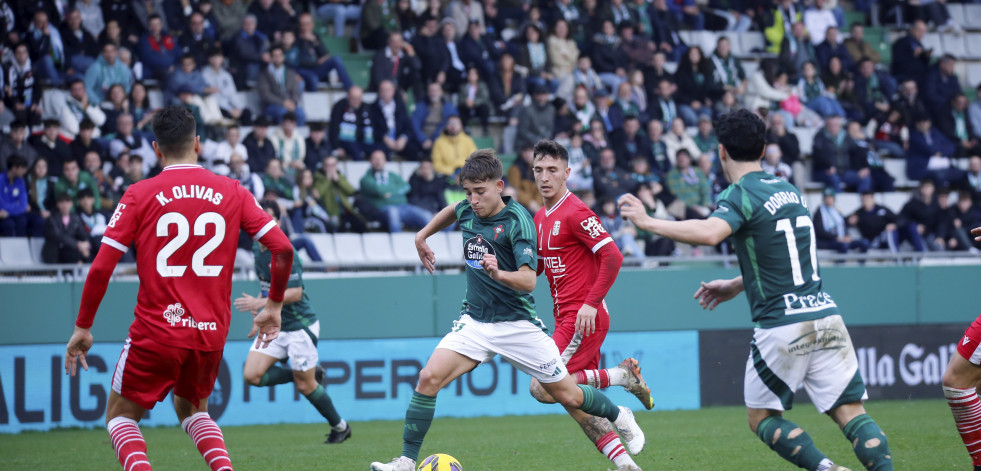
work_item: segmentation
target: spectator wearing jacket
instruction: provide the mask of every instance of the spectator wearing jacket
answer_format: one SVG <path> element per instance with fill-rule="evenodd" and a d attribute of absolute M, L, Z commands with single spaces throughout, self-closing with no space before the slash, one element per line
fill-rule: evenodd
<path fill-rule="evenodd" d="M 161 81 L 166 81 L 168 74 L 174 71 L 175 66 L 179 63 L 181 55 L 181 49 L 174 38 L 163 31 L 163 22 L 159 14 L 151 14 L 148 20 L 147 33 L 143 35 L 137 45 L 137 50 L 142 63 L 152 77 Z"/>
<path fill-rule="evenodd" d="M 258 74 L 257 88 L 262 108 L 265 114 L 278 123 L 287 112 L 293 112 L 296 116 L 300 126 L 305 125 L 306 115 L 301 106 L 302 94 L 299 75 L 294 71 L 285 66 L 285 54 L 281 46 L 275 44 L 270 51 L 271 63 Z"/>
<path fill-rule="evenodd" d="M 256 29 L 257 21 L 254 15 L 250 14 L 245 16 L 241 23 L 241 29 L 235 36 L 233 42 L 233 52 L 230 56 L 232 65 L 236 72 L 235 76 L 238 81 L 237 85 L 241 88 L 257 79 L 264 64 L 270 60 L 269 41 L 266 35 Z"/>
<path fill-rule="evenodd" d="M 927 178 L 933 179 L 937 184 L 945 186 L 958 181 L 963 177 L 963 171 L 952 165 L 951 157 L 956 151 L 955 145 L 942 134 L 939 130 L 932 126 L 932 122 L 928 115 L 923 114 L 915 118 L 915 128 L 910 133 L 909 147 L 906 158 L 906 171 L 908 179 L 919 180 Z"/>
<path fill-rule="evenodd" d="M 417 160 L 420 152 L 420 145 L 416 140 L 412 122 L 409 116 L 408 110 L 404 103 L 396 93 L 396 86 L 392 81 L 386 80 L 380 83 L 378 87 L 378 98 L 371 105 L 373 115 L 380 118 L 378 125 L 384 126 L 382 141 L 388 154 L 399 154 L 409 160 Z"/>
<path fill-rule="evenodd" d="M 440 175 L 435 171 L 433 163 L 428 160 L 422 160 L 415 172 L 411 176 L 409 181 L 410 191 L 407 196 L 409 204 L 413 205 L 435 214 L 447 206 L 445 196 L 445 191 L 448 187 L 447 179 L 445 175 Z"/>
<path fill-rule="evenodd" d="M 5 172 L 0 173 L 0 236 L 7 237 L 24 237 L 28 235 L 29 211 L 27 186 L 24 177 L 27 171 L 27 160 L 18 155 L 12 155 L 7 162 L 7 168 Z"/>
<path fill-rule="evenodd" d="M 848 219 L 848 224 L 857 229 L 859 233 L 870 249 L 886 249 L 894 253 L 898 251 L 899 241 L 899 236 L 897 228 L 897 215 L 887 207 L 877 204 L 873 192 L 863 192 L 861 196 L 861 206 Z"/>
<path fill-rule="evenodd" d="M 427 89 L 427 99 L 416 103 L 416 108 L 411 117 L 414 134 L 424 153 L 429 153 L 435 140 L 441 134 L 446 122 L 450 116 L 459 116 L 459 112 L 455 106 L 443 97 L 443 90 L 440 83 L 430 83 Z"/>
<path fill-rule="evenodd" d="M 466 160 L 477 148 L 473 138 L 467 134 L 464 130 L 459 116 L 450 116 L 442 133 L 434 142 L 431 156 L 431 160 L 436 172 L 445 175 L 455 176 Z"/>
<path fill-rule="evenodd" d="M 384 151 L 376 150 L 371 153 L 370 160 L 371 167 L 362 178 L 360 182 L 360 193 L 370 204 L 383 213 L 389 232 L 396 233 L 401 231 L 405 225 L 420 228 L 426 225 L 434 215 L 430 212 L 417 206 L 408 203 L 407 195 L 412 188 L 396 172 L 392 172 L 386 169 L 386 160 Z"/>
<path fill-rule="evenodd" d="M 868 244 L 865 239 L 853 239 L 848 233 L 848 224 L 846 219 L 835 206 L 836 193 L 832 188 L 825 188 L 822 204 L 815 211 L 813 217 L 814 232 L 817 240 L 817 248 L 824 250 L 834 250 L 839 253 L 847 253 L 850 249 L 864 252 L 868 250 Z"/>
<path fill-rule="evenodd" d="M 94 255 L 88 233 L 85 229 L 83 222 L 73 210 L 73 196 L 64 193 L 56 196 L 56 209 L 47 220 L 45 230 L 45 241 L 42 250 L 42 260 L 46 263 L 52 264 L 61 263 L 79 263 L 91 261 Z"/>
<path fill-rule="evenodd" d="M 337 102 L 331 112 L 329 135 L 330 144 L 336 153 L 342 152 L 347 158 L 354 160 L 363 160 L 375 150 L 383 149 L 384 145 L 382 138 L 385 130 L 382 118 L 374 113 L 369 105 L 363 102 L 363 92 L 360 87 L 354 86 L 348 91 L 347 97 Z"/>

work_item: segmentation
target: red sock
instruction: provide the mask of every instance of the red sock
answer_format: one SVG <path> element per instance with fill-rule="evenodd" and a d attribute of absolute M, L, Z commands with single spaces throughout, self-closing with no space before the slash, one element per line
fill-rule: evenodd
<path fill-rule="evenodd" d="M 975 466 L 981 466 L 981 399 L 978 395 L 975 388 L 963 389 L 944 387 L 944 393 L 961 437 L 972 459 Z"/>
<path fill-rule="evenodd" d="M 221 430 L 206 412 L 199 412 L 185 419 L 182 423 L 183 430 L 189 434 L 197 448 L 209 466 L 212 471 L 232 471 L 231 461 L 226 449 Z"/>
<path fill-rule="evenodd" d="M 618 458 L 629 458 L 629 456 L 621 443 L 618 435 L 614 432 L 609 432 L 600 438 L 596 443 L 598 450 L 606 456 L 611 461 L 612 461 L 619 466 Z"/>
<path fill-rule="evenodd" d="M 108 422 L 107 427 L 117 458 L 125 471 L 147 471 L 152 470 L 146 454 L 146 443 L 135 420 L 124 417 L 115 417 Z"/>
<path fill-rule="evenodd" d="M 610 386 L 610 380 L 608 371 L 604 369 L 598 370 L 583 370 L 575 372 L 575 376 L 577 384 L 588 385 L 598 389 L 603 389 Z"/>

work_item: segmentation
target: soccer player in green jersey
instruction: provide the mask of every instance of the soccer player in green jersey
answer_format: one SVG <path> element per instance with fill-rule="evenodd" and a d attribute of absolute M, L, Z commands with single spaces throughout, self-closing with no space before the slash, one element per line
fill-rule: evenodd
<path fill-rule="evenodd" d="M 437 392 L 452 381 L 499 354 L 517 369 L 535 378 L 550 395 L 569 410 L 576 409 L 609 420 L 617 428 L 629 451 L 639 453 L 644 444 L 644 435 L 636 422 L 630 409 L 616 405 L 600 391 L 588 385 L 579 385 L 569 376 L 558 350 L 536 313 L 531 292 L 535 288 L 537 263 L 536 234 L 530 214 L 510 197 L 503 197 L 502 164 L 490 148 L 474 151 L 466 161 L 459 175 L 467 199 L 443 209 L 416 236 L 417 251 L 424 266 L 432 273 L 435 262 L 435 255 L 426 242 L 427 238 L 459 221 L 463 232 L 467 287 L 460 317 L 439 343 L 423 369 L 406 413 L 402 455 L 388 463 L 372 462 L 369 469 L 376 471 L 413 471 L 424 438 L 433 420 Z"/>
<path fill-rule="evenodd" d="M 324 373 L 320 367 L 317 347 L 320 325 L 316 315 L 310 306 L 302 278 L 302 262 L 294 248 L 294 260 L 284 297 L 282 312 L 282 325 L 280 335 L 264 349 L 251 348 L 244 367 L 244 379 L 253 386 L 273 386 L 294 381 L 297 388 L 328 422 L 331 430 L 325 444 L 339 444 L 351 436 L 351 427 L 338 413 L 322 384 Z M 245 293 L 234 301 L 235 307 L 241 312 L 251 312 L 254 316 L 265 304 L 270 282 L 270 270 L 271 254 L 261 243 L 255 243 L 253 250 L 255 258 L 254 267 L 260 283 L 261 294 L 258 298 Z M 281 218 L 279 206 L 275 201 L 262 201 L 261 206 L 280 226 Z M 290 369 L 278 365 L 277 362 L 289 359 Z"/>
<path fill-rule="evenodd" d="M 723 115 L 716 124 L 721 165 L 731 184 L 719 197 L 717 209 L 705 220 L 669 221 L 649 218 L 640 200 L 629 194 L 619 198 L 620 213 L 641 229 L 682 242 L 698 245 L 716 245 L 732 235 L 742 275 L 733 279 L 703 283 L 694 295 L 702 307 L 710 309 L 745 290 L 755 327 L 745 374 L 744 395 L 751 430 L 778 455 L 798 466 L 813 471 L 843 470 L 818 450 L 808 433 L 783 417 L 783 411 L 791 409 L 794 393 L 802 384 L 818 411 L 828 414 L 844 432 L 860 462 L 869 470 L 893 470 L 887 438 L 875 421 L 866 414 L 862 402 L 867 396 L 852 343 L 833 298 L 821 288 L 813 225 L 803 198 L 795 186 L 762 171 L 760 162 L 765 146 L 765 127 L 761 119 L 745 109 Z"/>

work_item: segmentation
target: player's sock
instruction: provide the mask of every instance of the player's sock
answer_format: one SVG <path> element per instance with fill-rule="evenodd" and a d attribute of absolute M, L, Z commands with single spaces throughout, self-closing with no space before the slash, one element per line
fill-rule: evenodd
<path fill-rule="evenodd" d="M 221 430 L 207 412 L 198 412 L 185 419 L 182 423 L 182 427 L 190 437 L 212 471 L 229 471 L 233 469 L 223 438 Z"/>
<path fill-rule="evenodd" d="M 260 380 L 258 386 L 271 386 L 293 382 L 294 378 L 293 373 L 290 369 L 281 367 L 273 364 L 263 375 Z"/>
<path fill-rule="evenodd" d="M 598 439 L 595 444 L 600 452 L 604 454 L 609 459 L 618 467 L 624 466 L 629 464 L 636 465 L 621 443 L 619 437 L 616 432 L 611 431 Z"/>
<path fill-rule="evenodd" d="M 331 425 L 331 429 L 339 432 L 344 431 L 347 427 L 348 425 L 346 421 L 342 418 L 341 418 L 339 422 L 337 424 Z"/>
<path fill-rule="evenodd" d="M 588 385 L 598 389 L 603 389 L 608 387 L 612 384 L 610 370 L 606 369 L 601 369 L 597 370 L 583 370 L 575 372 L 575 377 L 577 384 Z"/>
<path fill-rule="evenodd" d="M 964 389 L 944 387 L 944 394 L 952 413 L 963 442 L 972 458 L 975 467 L 981 466 L 981 399 L 974 388 Z"/>
<path fill-rule="evenodd" d="M 580 385 L 577 386 L 583 391 L 583 401 L 579 409 L 588 414 L 598 417 L 603 417 L 614 423 L 619 416 L 619 408 L 605 395 L 593 387 L 588 385 Z"/>
<path fill-rule="evenodd" d="M 146 454 L 146 443 L 136 421 L 125 417 L 116 417 L 107 422 L 107 429 L 118 460 L 122 466 L 124 471 L 146 471 L 152 469 Z"/>
<path fill-rule="evenodd" d="M 318 385 L 316 389 L 309 394 L 305 396 L 308 400 L 329 423 L 332 427 L 338 425 L 342 420 L 335 408 L 331 399 L 322 386 Z"/>
<path fill-rule="evenodd" d="M 429 396 L 414 391 L 413 395 L 406 413 L 406 417 L 403 432 L 403 439 L 404 443 L 402 455 L 417 462 L 420 449 L 426 434 L 432 422 L 435 408 L 436 396 Z"/>
<path fill-rule="evenodd" d="M 758 426 L 757 431 L 759 438 L 781 457 L 799 467 L 811 470 L 818 470 L 823 465 L 830 463 L 827 458 L 814 444 L 810 436 L 799 426 L 779 416 L 771 416 L 762 420 Z"/>
<path fill-rule="evenodd" d="M 862 414 L 851 420 L 844 428 L 843 432 L 852 445 L 855 453 L 859 460 L 868 470 L 881 471 L 893 471 L 893 464 L 886 435 L 873 419 L 866 414 Z"/>

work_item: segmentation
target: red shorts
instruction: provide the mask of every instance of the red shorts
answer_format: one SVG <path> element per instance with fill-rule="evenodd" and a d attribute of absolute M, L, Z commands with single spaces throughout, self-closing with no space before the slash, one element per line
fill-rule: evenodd
<path fill-rule="evenodd" d="M 609 329 L 609 314 L 604 305 L 597 309 L 596 326 L 596 331 L 588 336 L 580 337 L 578 346 L 574 344 L 569 346 L 576 334 L 575 329 L 575 322 L 578 309 L 561 311 L 557 319 L 552 337 L 565 360 L 571 354 L 566 363 L 567 370 L 571 373 L 579 371 L 599 368 L 601 348 Z"/>
<path fill-rule="evenodd" d="M 177 395 L 196 404 L 211 395 L 221 363 L 222 351 L 207 352 L 166 346 L 143 336 L 138 336 L 135 340 L 131 337 L 127 339 L 115 368 L 112 380 L 112 390 L 146 409 L 152 409 L 156 403 L 164 400 L 171 390 Z"/>
<path fill-rule="evenodd" d="M 981 315 L 966 329 L 964 336 L 957 344 L 957 350 L 959 354 L 973 364 L 981 366 L 981 340 Z"/>

